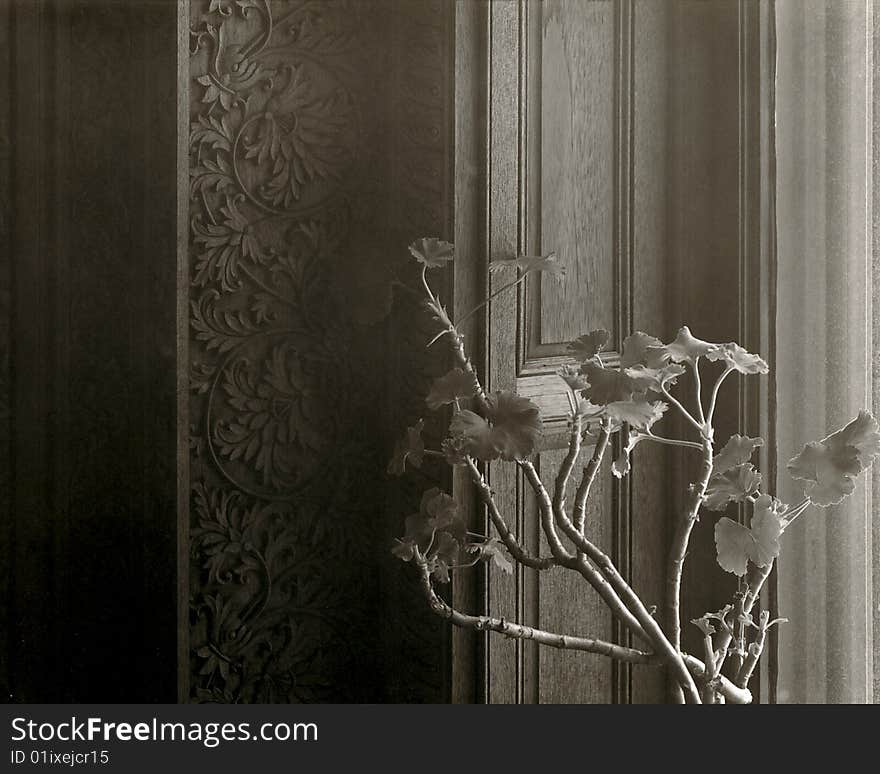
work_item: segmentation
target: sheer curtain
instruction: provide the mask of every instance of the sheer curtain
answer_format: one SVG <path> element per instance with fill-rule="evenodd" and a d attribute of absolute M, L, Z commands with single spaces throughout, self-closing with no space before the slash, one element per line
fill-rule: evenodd
<path fill-rule="evenodd" d="M 807 441 L 821 438 L 846 423 L 863 407 L 878 412 L 872 384 L 877 367 L 871 333 L 878 329 L 874 300 L 876 288 L 873 199 L 874 180 L 873 149 L 874 12 L 872 0 L 776 0 L 777 69 L 776 96 L 777 326 L 778 493 L 785 502 L 798 502 L 803 493 L 787 475 L 785 464 Z M 880 526 L 871 493 L 880 478 L 860 478 L 855 494 L 838 507 L 810 510 L 786 532 L 778 568 L 779 613 L 791 619 L 779 632 L 778 702 L 870 702 L 880 695 L 876 674 L 877 657 L 874 633 L 879 633 L 877 578 Z"/>

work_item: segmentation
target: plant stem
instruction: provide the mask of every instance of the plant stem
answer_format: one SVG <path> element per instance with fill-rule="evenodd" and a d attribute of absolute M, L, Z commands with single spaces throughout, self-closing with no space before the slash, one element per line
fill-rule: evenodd
<path fill-rule="evenodd" d="M 695 449 L 699 450 L 703 450 L 703 445 L 699 443 L 695 442 L 678 439 L 671 439 L 655 435 L 649 431 L 645 433 L 639 433 L 640 439 L 650 440 L 658 443 Z"/>
<path fill-rule="evenodd" d="M 705 426 L 706 422 L 706 418 L 704 412 L 702 402 L 702 398 L 701 377 L 699 369 L 699 362 L 700 358 L 696 357 L 692 364 L 692 369 L 695 383 L 696 403 L 698 411 L 697 415 L 701 425 Z"/>
<path fill-rule="evenodd" d="M 646 633 L 659 656 L 668 664 L 690 703 L 700 703 L 700 696 L 690 672 L 683 662 L 681 653 L 671 645 L 658 623 L 648 611 L 640 598 L 623 578 L 609 557 L 577 530 L 566 514 L 562 512 L 560 525 L 565 533 L 579 551 L 583 552 L 605 577 L 623 604 L 635 617 Z"/>
<path fill-rule="evenodd" d="M 713 387 L 708 411 L 706 419 L 707 424 L 711 426 L 712 424 L 719 391 L 722 384 L 726 378 L 734 369 L 732 366 L 728 365 L 724 371 L 720 374 Z"/>
<path fill-rule="evenodd" d="M 545 570 L 557 565 L 556 559 L 550 557 L 533 557 L 518 542 L 516 538 L 509 529 L 494 500 L 491 489 L 474 462 L 470 457 L 465 457 L 465 463 L 471 478 L 487 508 L 491 520 L 502 541 L 514 559 L 525 566 L 539 570 Z"/>
<path fill-rule="evenodd" d="M 438 596 L 433 588 L 426 562 L 419 553 L 415 559 L 420 571 L 422 588 L 434 613 L 461 627 L 474 629 L 480 631 L 495 631 L 512 638 L 532 640 L 541 644 L 560 649 L 584 651 L 604 655 L 614 659 L 631 663 L 650 664 L 652 654 L 600 640 L 556 633 L 534 628 L 500 618 L 467 615 L 456 610 Z"/>
<path fill-rule="evenodd" d="M 461 325 L 470 317 L 480 309 L 487 305 L 491 300 L 505 290 L 514 287 L 524 281 L 530 272 L 526 271 L 517 279 L 506 284 L 494 291 L 484 300 L 474 308 L 470 310 L 457 321 L 457 325 Z"/>
<path fill-rule="evenodd" d="M 666 600 L 666 628 L 670 643 L 676 652 L 680 652 L 681 629 L 680 612 L 680 594 L 682 573 L 690 537 L 694 525 L 698 517 L 699 511 L 713 468 L 713 460 L 712 441 L 704 436 L 702 445 L 703 451 L 702 468 L 698 481 L 691 486 L 691 501 L 683 517 L 679 523 L 671 545 L 667 567 Z"/>
<path fill-rule="evenodd" d="M 702 435 L 704 430 L 704 425 L 700 424 L 683 405 L 683 404 L 670 394 L 668 390 L 665 386 L 661 386 L 661 392 L 666 399 L 678 408 L 683 417 Z"/>
<path fill-rule="evenodd" d="M 549 495 L 539 475 L 531 462 L 526 460 L 518 460 L 517 464 L 524 473 L 527 481 L 537 496 L 541 520 L 542 529 L 550 547 L 551 552 L 558 563 L 565 564 L 573 558 L 562 543 L 556 530 L 555 517 L 553 505 Z"/>

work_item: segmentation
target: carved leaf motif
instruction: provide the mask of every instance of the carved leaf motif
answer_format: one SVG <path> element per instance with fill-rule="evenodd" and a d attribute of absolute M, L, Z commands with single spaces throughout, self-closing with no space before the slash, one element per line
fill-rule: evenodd
<path fill-rule="evenodd" d="M 247 360 L 238 358 L 224 371 L 222 385 L 230 406 L 237 411 L 233 419 L 218 422 L 213 432 L 219 453 L 230 461 L 240 461 L 251 464 L 262 476 L 262 485 L 281 490 L 296 480 L 303 455 L 315 455 L 321 447 L 321 435 L 312 418 L 316 398 L 311 392 L 304 362 L 291 345 L 277 345 L 257 373 L 251 369 Z"/>
<path fill-rule="evenodd" d="M 266 109 L 254 124 L 256 129 L 243 137 L 244 158 L 251 160 L 268 173 L 268 179 L 260 188 L 260 194 L 275 206 L 289 207 L 301 199 L 305 185 L 313 181 L 337 178 L 352 159 L 346 139 L 352 124 L 351 105 L 345 92 L 341 90 L 325 96 L 318 95 L 303 66 L 288 68 L 290 78 L 282 93 L 268 103 Z"/>
<path fill-rule="evenodd" d="M 244 258 L 256 264 L 261 258 L 261 252 L 248 221 L 239 210 L 235 198 L 227 197 L 225 206 L 219 208 L 224 220 L 219 223 L 206 223 L 203 219 L 197 218 L 192 223 L 196 243 L 202 247 L 202 251 L 196 255 L 194 285 L 202 287 L 211 281 L 219 282 L 222 289 L 226 291 L 234 290 L 240 287 L 238 268 L 239 261 Z"/>

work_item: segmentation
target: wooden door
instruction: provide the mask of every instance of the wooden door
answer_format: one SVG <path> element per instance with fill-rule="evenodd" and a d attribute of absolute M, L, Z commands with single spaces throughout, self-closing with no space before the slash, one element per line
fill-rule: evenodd
<path fill-rule="evenodd" d="M 757 77 L 756 64 L 743 65 L 743 53 L 758 48 L 742 31 L 757 28 L 756 3 L 631 0 L 497 0 L 458 8 L 457 101 L 456 218 L 457 257 L 470 261 L 457 270 L 456 310 L 471 305 L 474 285 L 491 291 L 512 277 L 484 273 L 489 258 L 555 251 L 568 268 L 564 282 L 536 275 L 494 300 L 486 314 L 482 356 L 490 389 L 513 389 L 539 404 L 545 424 L 544 442 L 535 460 L 545 484 L 551 485 L 566 449 L 567 396 L 556 370 L 566 359 L 566 343 L 596 327 L 610 330 L 613 360 L 627 334 L 640 329 L 669 341 L 683 323 L 727 339 L 751 340 L 741 302 L 744 267 L 757 260 L 751 253 L 748 163 L 758 152 L 741 135 L 751 107 L 743 99 L 743 85 Z M 603 657 L 537 648 L 533 643 L 490 638 L 477 645 L 458 634 L 453 646 L 460 669 L 455 698 L 500 702 L 650 703 L 665 699 L 665 675 L 658 669 L 616 665 Z M 588 532 L 610 555 L 648 605 L 661 605 L 667 542 L 678 500 L 675 494 L 690 473 L 686 459 L 643 443 L 636 452 L 633 473 L 622 481 L 612 478 L 609 457 L 590 501 Z M 540 574 L 519 568 L 512 578 L 489 575 L 478 589 L 458 584 L 456 599 L 541 628 L 627 642 L 598 597 L 578 575 L 557 568 Z M 488 474 L 504 514 L 532 550 L 547 554 L 532 493 L 514 466 L 492 463 Z M 705 292 L 725 283 L 734 303 L 712 310 L 705 304 Z M 697 593 L 695 606 L 710 605 L 728 589 Z M 734 426 L 742 425 L 746 409 L 733 398 Z M 483 104 L 485 113 L 475 117 L 473 106 Z M 691 575 L 703 565 L 691 559 Z M 475 678 L 482 689 L 467 691 Z"/>

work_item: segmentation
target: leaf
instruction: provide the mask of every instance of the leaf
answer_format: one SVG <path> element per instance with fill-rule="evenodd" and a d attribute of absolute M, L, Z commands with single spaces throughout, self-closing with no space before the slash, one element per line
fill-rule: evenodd
<path fill-rule="evenodd" d="M 569 363 L 562 366 L 557 370 L 557 374 L 565 381 L 572 390 L 576 391 L 584 389 L 588 387 L 588 383 L 585 377 L 582 375 L 579 367 Z"/>
<path fill-rule="evenodd" d="M 408 246 L 409 251 L 414 258 L 428 268 L 438 268 L 453 260 L 454 254 L 454 246 L 450 243 L 446 242 L 434 237 L 418 239 Z"/>
<path fill-rule="evenodd" d="M 451 440 L 455 442 L 457 448 L 462 450 L 464 454 L 472 456 L 482 460 L 489 460 L 496 459 L 500 453 L 494 442 L 491 426 L 485 419 L 474 412 L 466 409 L 455 414 L 451 420 L 449 429 L 451 436 Z"/>
<path fill-rule="evenodd" d="M 610 340 L 610 333 L 604 329 L 597 329 L 585 334 L 568 344 L 567 350 L 580 362 L 586 362 L 594 357 L 607 346 Z"/>
<path fill-rule="evenodd" d="M 632 366 L 641 365 L 651 368 L 664 366 L 665 360 L 652 350 L 662 349 L 663 345 L 660 339 L 637 330 L 623 341 L 622 352 L 620 360 L 620 368 L 624 369 Z"/>
<path fill-rule="evenodd" d="M 749 559 L 758 567 L 767 567 L 778 555 L 780 550 L 779 539 L 786 524 L 779 514 L 781 507 L 780 503 L 767 495 L 762 495 L 755 501 L 751 527 L 746 527 L 726 517 L 720 518 L 715 527 L 715 537 L 718 564 L 725 570 L 741 577 L 746 574 Z"/>
<path fill-rule="evenodd" d="M 757 491 L 760 486 L 762 478 L 760 473 L 749 463 L 745 463 L 720 473 L 714 473 L 711 477 L 706 491 L 705 506 L 711 510 L 723 510 L 731 502 L 742 502 Z"/>
<path fill-rule="evenodd" d="M 468 451 L 468 444 L 467 440 L 461 437 L 451 437 L 444 440 L 441 444 L 441 448 L 448 463 L 452 465 L 461 465 L 465 464 Z"/>
<path fill-rule="evenodd" d="M 711 361 L 724 360 L 737 371 L 744 374 L 766 374 L 769 370 L 767 363 L 759 356 L 748 352 L 735 342 L 718 345 L 717 349 L 707 354 L 707 359 Z"/>
<path fill-rule="evenodd" d="M 538 407 L 531 401 L 508 391 L 499 391 L 488 395 L 489 421 L 467 409 L 459 412 L 454 416 L 450 424 L 450 436 L 464 440 L 463 446 L 468 454 L 482 460 L 491 460 L 500 457 L 506 460 L 521 459 L 531 454 L 542 428 Z"/>
<path fill-rule="evenodd" d="M 831 434 L 821 441 L 806 444 L 800 453 L 790 460 L 787 467 L 793 478 L 805 482 L 804 491 L 814 504 L 821 506 L 830 506 L 838 503 L 853 492 L 855 485 L 853 478 L 869 467 L 880 450 L 880 434 L 877 422 L 869 412 L 862 410 L 857 417 L 843 428 Z"/>
<path fill-rule="evenodd" d="M 411 561 L 414 556 L 416 547 L 422 554 L 430 549 L 430 557 L 436 557 L 439 547 L 450 546 L 448 538 L 453 540 L 457 546 L 465 541 L 467 533 L 465 524 L 458 514 L 458 506 L 451 496 L 434 487 L 424 492 L 421 499 L 419 512 L 409 515 L 405 521 L 406 532 L 403 538 L 398 540 L 392 548 L 392 553 L 404 561 Z"/>
<path fill-rule="evenodd" d="M 643 399 L 636 398 L 629 401 L 622 401 L 609 403 L 605 406 L 608 415 L 622 423 L 626 423 L 637 429 L 646 430 L 661 419 L 668 406 L 661 401 L 649 402 Z"/>
<path fill-rule="evenodd" d="M 659 368 L 650 368 L 641 364 L 623 369 L 625 375 L 631 379 L 633 384 L 641 391 L 651 390 L 660 394 L 668 384 L 674 384 L 678 377 L 685 372 L 684 367 L 675 362 Z"/>
<path fill-rule="evenodd" d="M 447 494 L 436 489 L 431 489 L 423 494 L 421 512 L 427 514 L 427 523 L 432 529 L 441 530 L 446 529 L 455 523 L 458 512 L 458 507 L 454 499 Z"/>
<path fill-rule="evenodd" d="M 391 550 L 392 554 L 403 561 L 408 562 L 414 558 L 415 552 L 415 542 L 410 539 L 396 539 L 396 543 Z"/>
<path fill-rule="evenodd" d="M 476 390 L 473 376 L 458 367 L 435 380 L 426 399 L 426 403 L 429 409 L 436 410 L 445 405 L 453 403 L 457 398 L 468 398 L 474 395 Z"/>
<path fill-rule="evenodd" d="M 432 577 L 440 583 L 446 583 L 450 581 L 449 569 L 454 565 L 459 563 L 460 553 L 460 545 L 458 540 L 448 533 L 444 532 L 439 534 L 431 551 L 428 559 Z"/>
<path fill-rule="evenodd" d="M 400 476 L 405 472 L 407 460 L 414 468 L 420 468 L 423 461 L 425 448 L 421 435 L 424 428 L 424 420 L 420 419 L 414 426 L 408 428 L 403 438 L 397 441 L 393 456 L 387 467 L 387 474 Z"/>
<path fill-rule="evenodd" d="M 713 469 L 715 473 L 722 473 L 749 461 L 755 449 L 763 446 L 764 441 L 761 437 L 752 438 L 736 434 L 731 436 L 721 451 L 714 456 Z"/>
<path fill-rule="evenodd" d="M 588 384 L 583 393 L 584 397 L 594 404 L 599 405 L 606 405 L 613 402 L 626 401 L 632 400 L 633 396 L 636 392 L 642 392 L 631 378 L 615 369 L 605 368 L 596 362 L 589 362 L 581 365 L 581 373 L 586 379 Z"/>
<path fill-rule="evenodd" d="M 509 267 L 515 267 L 521 269 L 526 273 L 531 272 L 543 272 L 560 277 L 564 276 L 566 271 L 565 265 L 558 260 L 554 251 L 544 256 L 529 256 L 525 255 L 510 259 L 499 259 L 491 261 L 489 265 L 489 272 L 494 273 Z"/>
<path fill-rule="evenodd" d="M 511 575 L 513 571 L 513 565 L 506 548 L 501 541 L 496 538 L 491 538 L 479 546 L 481 553 L 481 559 L 485 561 L 491 561 L 506 574 Z"/>
<path fill-rule="evenodd" d="M 631 431 L 628 436 L 627 440 L 623 447 L 619 456 L 612 464 L 612 472 L 615 477 L 622 478 L 631 471 L 630 459 L 633 448 L 645 437 L 637 432 Z"/>
<path fill-rule="evenodd" d="M 703 341 L 694 337 L 686 325 L 679 330 L 675 340 L 669 344 L 662 347 L 649 346 L 647 350 L 648 354 L 659 358 L 666 362 L 671 361 L 676 363 L 687 362 L 694 363 L 698 357 L 707 356 L 717 350 L 719 345 Z"/>

